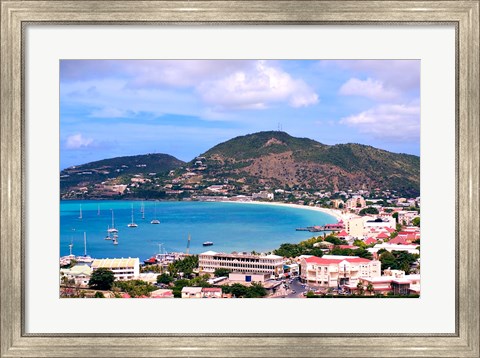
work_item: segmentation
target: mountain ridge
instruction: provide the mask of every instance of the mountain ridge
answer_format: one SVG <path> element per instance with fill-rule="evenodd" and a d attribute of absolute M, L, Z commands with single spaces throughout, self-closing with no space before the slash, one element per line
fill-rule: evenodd
<path fill-rule="evenodd" d="M 202 190 L 212 183 L 229 183 L 238 192 L 249 192 L 263 188 L 299 188 L 303 190 L 326 190 L 330 191 L 349 190 L 395 190 L 402 194 L 414 197 L 419 195 L 420 183 L 420 157 L 409 154 L 391 152 L 371 146 L 354 143 L 326 145 L 309 138 L 299 138 L 280 131 L 265 131 L 235 137 L 214 146 L 187 163 L 167 154 L 150 154 L 106 159 L 88 163 L 63 170 L 61 174 L 70 171 L 93 171 L 97 174 L 107 166 L 116 171 L 123 180 L 117 180 L 118 183 L 129 184 L 132 176 L 147 176 L 153 173 L 157 178 L 156 187 L 181 188 L 183 175 L 190 176 L 185 182 L 195 186 L 190 190 Z M 68 180 L 63 180 L 62 189 L 68 189 Z M 129 163 L 125 169 L 120 166 L 122 162 Z M 145 167 L 138 167 L 141 162 L 147 162 Z M 169 175 L 176 177 L 175 182 Z M 156 161 L 164 163 L 159 165 Z"/>

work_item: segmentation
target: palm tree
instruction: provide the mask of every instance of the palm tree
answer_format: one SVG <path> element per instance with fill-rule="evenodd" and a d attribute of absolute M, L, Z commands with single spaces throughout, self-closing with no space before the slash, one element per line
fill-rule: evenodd
<path fill-rule="evenodd" d="M 371 294 L 373 293 L 374 289 L 373 284 L 370 282 L 369 282 L 366 289 L 367 289 L 367 291 Z"/>
<path fill-rule="evenodd" d="M 363 284 L 359 281 L 357 285 L 358 293 L 359 295 L 363 295 L 364 293 L 364 289 Z"/>

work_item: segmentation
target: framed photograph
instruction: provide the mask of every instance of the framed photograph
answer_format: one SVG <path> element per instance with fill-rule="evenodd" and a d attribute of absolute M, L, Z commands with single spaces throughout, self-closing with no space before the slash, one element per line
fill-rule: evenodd
<path fill-rule="evenodd" d="M 366 356 L 479 356 L 479 104 L 479 2 L 350 1 L 144 1 L 1 1 L 1 348 L 1 357 L 160 356 Z M 186 300 L 197 297 L 230 299 Z"/>

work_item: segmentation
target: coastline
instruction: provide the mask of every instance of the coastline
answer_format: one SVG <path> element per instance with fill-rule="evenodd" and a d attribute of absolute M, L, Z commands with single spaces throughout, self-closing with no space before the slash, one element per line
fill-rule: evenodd
<path fill-rule="evenodd" d="M 318 207 L 314 206 L 299 205 L 295 204 L 291 204 L 276 202 L 271 202 L 249 201 L 231 201 L 226 200 L 218 202 L 229 203 L 236 203 L 249 204 L 260 205 L 281 206 L 302 209 L 307 210 L 318 211 L 331 216 L 338 221 L 346 219 L 340 210 L 331 209 Z M 336 223 L 335 221 L 331 223 Z"/>

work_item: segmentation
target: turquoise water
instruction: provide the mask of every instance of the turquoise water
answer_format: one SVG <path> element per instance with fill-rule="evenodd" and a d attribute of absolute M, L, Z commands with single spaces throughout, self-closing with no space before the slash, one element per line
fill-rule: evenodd
<path fill-rule="evenodd" d="M 263 252 L 272 250 L 287 242 L 295 243 L 314 236 L 311 232 L 295 231 L 295 228 L 336 222 L 335 218 L 322 212 L 281 206 L 265 205 L 256 205 L 240 203 L 202 202 L 156 202 L 156 217 L 162 222 L 158 225 L 149 224 L 155 215 L 155 202 L 144 201 L 145 220 L 141 213 L 142 201 L 61 201 L 60 214 L 60 256 L 69 255 L 69 244 L 73 243 L 72 254 L 77 255 L 84 255 L 84 231 L 87 237 L 87 254 L 95 258 L 118 257 L 139 257 L 142 261 L 159 252 L 159 244 L 163 244 L 163 249 L 169 252 L 185 252 L 189 233 L 191 236 L 190 253 L 199 253 L 209 250 L 220 252 L 245 251 Z M 111 225 L 112 209 L 114 214 L 115 226 L 118 230 L 118 245 L 113 245 L 112 240 L 105 240 L 108 226 Z M 131 221 L 131 204 L 134 208 L 134 220 L 138 225 L 137 229 L 126 227 Z M 201 246 L 204 241 L 212 241 L 215 245 L 208 247 Z M 82 210 L 82 219 L 79 219 L 80 205 Z"/>

